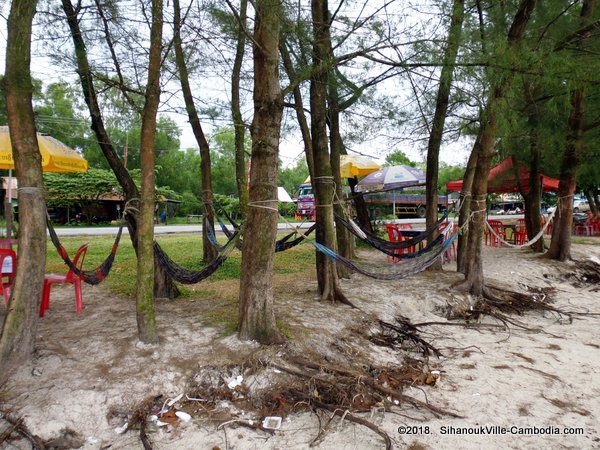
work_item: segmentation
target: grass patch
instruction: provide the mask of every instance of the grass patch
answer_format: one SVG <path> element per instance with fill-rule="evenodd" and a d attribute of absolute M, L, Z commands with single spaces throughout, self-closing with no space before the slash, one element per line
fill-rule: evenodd
<path fill-rule="evenodd" d="M 104 282 L 112 292 L 131 297 L 135 295 L 136 287 L 137 260 L 129 237 L 125 234 L 121 240 L 111 272 Z M 202 235 L 198 234 L 157 235 L 156 240 L 171 259 L 187 269 L 198 270 L 204 266 L 202 260 Z M 241 252 L 234 250 L 222 266 L 210 277 L 197 285 L 202 287 L 179 285 L 183 296 L 201 298 L 216 296 L 221 298 L 232 297 L 223 293 L 218 281 L 239 280 L 241 271 Z M 313 275 L 315 266 L 314 247 L 309 244 L 301 244 L 286 251 L 276 253 L 274 264 L 274 273 L 280 275 L 296 275 L 305 273 L 308 279 Z M 114 236 L 77 236 L 73 237 L 61 237 L 61 242 L 72 258 L 83 243 L 90 243 L 86 256 L 83 269 L 90 270 L 101 264 L 110 253 L 114 240 Z M 48 241 L 46 273 L 66 273 L 68 269 L 58 254 L 52 243 Z M 225 243 L 225 239 L 221 237 L 220 242 Z"/>
<path fill-rule="evenodd" d="M 216 327 L 222 329 L 221 337 L 226 337 L 237 333 L 238 302 L 227 302 L 225 303 L 214 304 L 210 310 L 206 310 L 199 319 L 199 322 L 204 326 Z"/>
<path fill-rule="evenodd" d="M 572 238 L 572 243 L 586 245 L 600 245 L 600 241 L 597 237 L 593 237 L 579 236 L 573 235 Z"/>

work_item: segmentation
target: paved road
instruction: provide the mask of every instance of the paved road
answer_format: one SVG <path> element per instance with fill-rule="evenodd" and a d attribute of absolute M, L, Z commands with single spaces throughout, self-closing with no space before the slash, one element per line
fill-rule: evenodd
<path fill-rule="evenodd" d="M 118 232 L 118 227 L 80 227 L 60 228 L 54 228 L 59 236 L 89 236 L 110 235 L 114 235 Z M 163 234 L 198 233 L 202 231 L 202 225 L 159 225 L 154 228 L 155 234 Z M 292 225 L 285 223 L 278 223 L 278 229 L 281 230 L 293 229 Z M 292 224 L 298 226 L 303 229 L 308 228 L 314 223 L 312 222 Z M 124 234 L 128 234 L 127 228 L 124 229 Z M 216 231 L 220 231 L 218 227 Z"/>
<path fill-rule="evenodd" d="M 58 236 L 83 236 L 114 235 L 118 232 L 118 227 L 74 227 L 70 228 L 56 228 Z M 157 225 L 155 228 L 155 234 L 161 234 L 198 233 L 202 231 L 202 225 Z M 309 228 L 314 222 L 309 222 L 289 224 L 287 223 L 278 223 L 278 230 L 288 230 L 297 227 L 304 229 Z M 507 220 L 514 220 L 525 217 L 522 215 L 498 215 L 496 216 L 489 216 L 490 219 Z M 405 219 L 398 219 L 393 222 L 397 223 L 401 223 L 424 224 L 426 219 L 410 218 Z M 127 234 L 128 230 L 125 228 L 123 233 Z"/>

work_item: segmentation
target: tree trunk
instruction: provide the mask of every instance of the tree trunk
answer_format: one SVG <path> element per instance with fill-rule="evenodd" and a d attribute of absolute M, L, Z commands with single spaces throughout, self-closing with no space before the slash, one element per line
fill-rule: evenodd
<path fill-rule="evenodd" d="M 0 338 L 0 386 L 6 380 L 13 369 L 30 357 L 34 344 L 45 270 L 46 252 L 46 214 L 40 153 L 38 147 L 32 103 L 32 86 L 30 69 L 32 21 L 36 10 L 37 0 L 13 0 L 8 21 L 6 57 L 5 85 L 6 107 L 14 160 L 19 183 L 20 221 L 19 246 L 19 255 L 9 308 L 2 327 Z"/>
<path fill-rule="evenodd" d="M 557 209 L 555 215 L 551 243 L 546 256 L 563 262 L 571 257 L 571 238 L 573 218 L 573 198 L 576 188 L 576 179 L 582 145 L 582 133 L 584 94 L 583 89 L 577 89 L 571 96 L 571 113 L 569 119 L 567 140 L 562 162 L 559 184 Z"/>
<path fill-rule="evenodd" d="M 322 68 L 328 57 L 327 47 L 328 25 L 326 20 L 328 11 L 327 0 L 312 0 L 311 5 L 313 24 L 313 72 L 310 85 L 311 128 L 314 168 L 313 189 L 315 196 L 316 218 L 316 241 L 336 251 L 336 239 L 334 223 L 333 206 L 334 182 L 328 148 L 328 142 L 326 130 L 326 114 L 327 74 Z M 322 300 L 336 302 L 349 303 L 341 291 L 335 264 L 331 259 L 320 252 L 316 252 L 316 259 L 319 294 Z"/>
<path fill-rule="evenodd" d="M 571 111 L 568 121 L 568 129 L 565 149 L 563 157 L 559 183 L 557 208 L 554 220 L 553 232 L 550 246 L 546 256 L 563 262 L 571 257 L 571 238 L 573 218 L 573 197 L 575 192 L 577 171 L 582 152 L 583 142 L 583 124 L 585 91 L 582 86 L 574 90 L 571 95 Z M 580 16 L 580 25 L 587 25 L 594 12 L 596 0 L 584 0 Z M 586 35 L 582 35 L 576 45 L 578 49 L 581 45 L 581 40 L 590 35 L 589 30 Z"/>
<path fill-rule="evenodd" d="M 480 136 L 473 150 L 477 152 L 477 161 L 472 188 L 471 211 L 471 219 L 468 238 L 465 273 L 465 281 L 459 288 L 466 290 L 475 296 L 482 296 L 485 288 L 484 283 L 482 256 L 483 235 L 485 231 L 487 186 L 491 160 L 494 153 L 494 146 L 496 137 L 497 115 L 500 104 L 512 80 L 514 73 L 510 71 L 506 71 L 498 77 L 492 88 L 489 98 L 484 111 L 480 127 Z M 511 26 L 508 36 L 508 45 L 515 51 L 521 41 L 530 17 L 536 5 L 536 0 L 522 0 Z"/>
<path fill-rule="evenodd" d="M 342 217 L 345 215 L 342 203 L 343 199 L 343 194 L 340 161 L 341 154 L 346 154 L 344 147 L 340 131 L 340 116 L 339 111 L 337 87 L 335 83 L 335 74 L 330 72 L 327 99 L 328 97 L 328 111 L 330 135 L 330 160 L 334 182 L 334 191 L 335 195 L 333 203 L 335 212 Z M 335 230 L 339 254 L 350 259 L 353 257 L 353 241 L 349 231 L 345 228 L 341 222 L 334 217 L 336 225 Z M 343 278 L 349 278 L 351 272 L 345 266 L 339 265 L 337 267 L 338 275 Z M 333 57 L 329 38 L 328 38 L 330 54 L 330 58 Z"/>
<path fill-rule="evenodd" d="M 180 78 L 180 82 L 188 116 L 194 135 L 200 150 L 201 162 L 201 172 L 202 200 L 205 207 L 206 220 L 203 223 L 203 260 L 208 262 L 214 260 L 217 256 L 217 250 L 208 238 L 209 234 L 208 226 L 214 235 L 214 217 L 212 183 L 211 161 L 209 144 L 203 131 L 194 101 L 189 81 L 189 76 L 181 39 L 181 29 L 180 6 L 179 0 L 174 0 L 174 45 L 176 62 Z"/>
<path fill-rule="evenodd" d="M 139 198 L 139 192 L 127 170 L 119 158 L 112 144 L 109 136 L 105 128 L 94 85 L 93 78 L 87 55 L 87 50 L 79 24 L 78 10 L 74 10 L 70 0 L 62 0 L 62 6 L 66 16 L 75 50 L 77 70 L 85 100 L 91 117 L 91 127 L 94 132 L 99 146 L 106 158 L 124 192 L 126 202 Z M 160 265 L 155 257 L 154 261 L 155 267 L 154 292 L 155 297 L 172 298 L 179 296 L 179 291 L 172 279 Z M 139 214 L 134 210 L 128 210 L 126 220 L 131 240 L 137 255 L 138 243 L 138 230 Z"/>
<path fill-rule="evenodd" d="M 599 213 L 598 209 L 598 205 L 597 205 L 595 200 L 594 190 L 592 189 L 588 189 L 585 191 L 585 195 L 589 205 L 590 205 L 590 213 L 591 211 L 593 217 L 597 217 Z"/>
<path fill-rule="evenodd" d="M 303 100 L 301 91 L 299 85 L 295 84 L 293 89 L 294 103 L 294 108 L 301 133 L 304 145 L 306 159 L 310 177 L 314 180 L 314 169 L 312 145 L 310 130 L 304 110 Z M 280 52 L 285 70 L 291 83 L 297 78 L 293 63 L 288 52 L 285 42 L 280 42 Z"/>
<path fill-rule="evenodd" d="M 471 199 L 471 193 L 477 160 L 479 144 L 481 133 L 479 133 L 469 158 L 463 179 L 463 186 L 460 194 L 459 205 L 460 203 L 459 220 L 459 230 L 461 230 L 458 236 L 457 253 L 457 272 L 466 273 L 467 257 L 467 247 L 469 230 L 471 225 L 470 219 Z"/>
<path fill-rule="evenodd" d="M 245 52 L 247 7 L 247 0 L 241 0 L 240 5 L 236 52 L 234 62 L 232 73 L 232 97 L 231 104 L 234 129 L 236 181 L 241 215 L 247 218 L 248 208 L 248 180 L 245 153 L 245 126 L 240 105 L 240 88 L 241 70 Z"/>
<path fill-rule="evenodd" d="M 153 288 L 154 270 L 153 257 L 155 189 L 155 158 L 154 154 L 156 122 L 160 93 L 161 48 L 163 21 L 163 0 L 152 0 L 152 23 L 150 33 L 150 42 L 148 76 L 142 120 L 140 148 L 141 176 L 141 200 L 137 268 L 137 282 L 136 303 L 138 334 L 140 341 L 147 343 L 158 343 L 155 317 Z"/>
<path fill-rule="evenodd" d="M 240 293 L 239 338 L 245 340 L 254 339 L 264 344 L 280 343 L 282 339 L 277 329 L 273 305 L 274 299 L 272 282 L 275 244 L 277 232 L 277 185 L 278 151 L 280 136 L 280 128 L 283 111 L 283 99 L 279 83 L 278 58 L 279 32 L 279 16 L 282 10 L 269 0 L 257 0 L 253 50 L 254 58 L 254 117 L 251 129 L 252 137 L 252 147 L 248 214 L 244 233 L 246 237 L 243 242 Z"/>
<path fill-rule="evenodd" d="M 534 89 L 529 82 L 525 79 L 524 88 L 524 93 L 529 109 L 527 120 L 530 133 L 529 143 L 530 149 L 530 157 L 529 165 L 530 173 L 528 187 L 528 192 L 525 192 L 523 186 L 521 186 L 519 172 L 519 165 L 516 158 L 513 155 L 513 168 L 519 189 L 522 196 L 524 198 L 525 218 L 528 240 L 531 240 L 538 234 L 542 227 L 540 211 L 542 190 L 540 168 L 540 161 L 541 153 L 539 145 L 538 125 L 540 120 L 540 113 L 532 90 Z M 542 252 L 546 249 L 543 236 L 530 247 L 537 252 Z"/>
<path fill-rule="evenodd" d="M 373 230 L 371 222 L 364 198 L 363 194 L 356 191 L 356 187 L 358 183 L 358 179 L 356 176 L 348 179 L 348 183 L 351 190 L 351 194 L 353 199 L 354 205 L 356 209 L 358 222 L 364 229 L 372 233 L 373 233 Z"/>
<path fill-rule="evenodd" d="M 439 154 L 448 106 L 454 66 L 459 46 L 464 15 L 464 0 L 454 0 L 451 22 L 448 34 L 448 40 L 445 52 L 443 65 L 440 76 L 440 82 L 437 95 L 435 111 L 428 143 L 427 156 L 426 183 L 426 229 L 434 227 L 438 218 L 438 190 Z M 428 270 L 442 270 L 442 260 L 439 259 L 430 266 Z M 430 239 L 434 239 L 439 235 L 439 231 L 434 231 Z"/>

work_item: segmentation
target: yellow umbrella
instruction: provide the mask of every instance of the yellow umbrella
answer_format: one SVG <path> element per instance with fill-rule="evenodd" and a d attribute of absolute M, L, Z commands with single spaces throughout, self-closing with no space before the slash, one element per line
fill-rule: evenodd
<path fill-rule="evenodd" d="M 341 178 L 351 178 L 355 176 L 365 176 L 380 169 L 382 167 L 371 159 L 367 157 L 359 155 L 341 155 L 340 162 Z"/>
<path fill-rule="evenodd" d="M 367 157 L 359 155 L 340 155 L 340 164 L 341 178 L 352 178 L 355 176 L 365 176 L 380 169 L 382 167 L 371 159 Z M 305 184 L 311 182 L 310 175 L 304 182 Z"/>
<path fill-rule="evenodd" d="M 43 172 L 87 172 L 88 168 L 88 163 L 79 153 L 57 140 L 50 136 L 39 133 L 37 133 L 38 142 L 42 159 L 42 168 Z M 14 165 L 11 142 L 8 127 L 2 126 L 0 129 L 0 169 L 14 169 Z"/>

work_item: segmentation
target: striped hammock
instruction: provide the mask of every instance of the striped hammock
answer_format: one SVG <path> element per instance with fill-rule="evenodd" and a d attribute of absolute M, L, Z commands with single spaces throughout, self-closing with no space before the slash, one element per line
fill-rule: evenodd
<path fill-rule="evenodd" d="M 457 236 L 457 232 L 450 233 L 453 224 L 449 224 L 441 235 L 444 238 L 429 248 L 428 252 L 414 258 L 397 263 L 393 265 L 379 266 L 371 264 L 364 264 L 346 258 L 336 253 L 329 248 L 319 243 L 312 242 L 316 249 L 329 257 L 337 263 L 339 263 L 351 270 L 371 278 L 383 280 L 397 280 L 402 279 L 420 272 L 424 270 L 435 262 L 452 243 Z"/>

